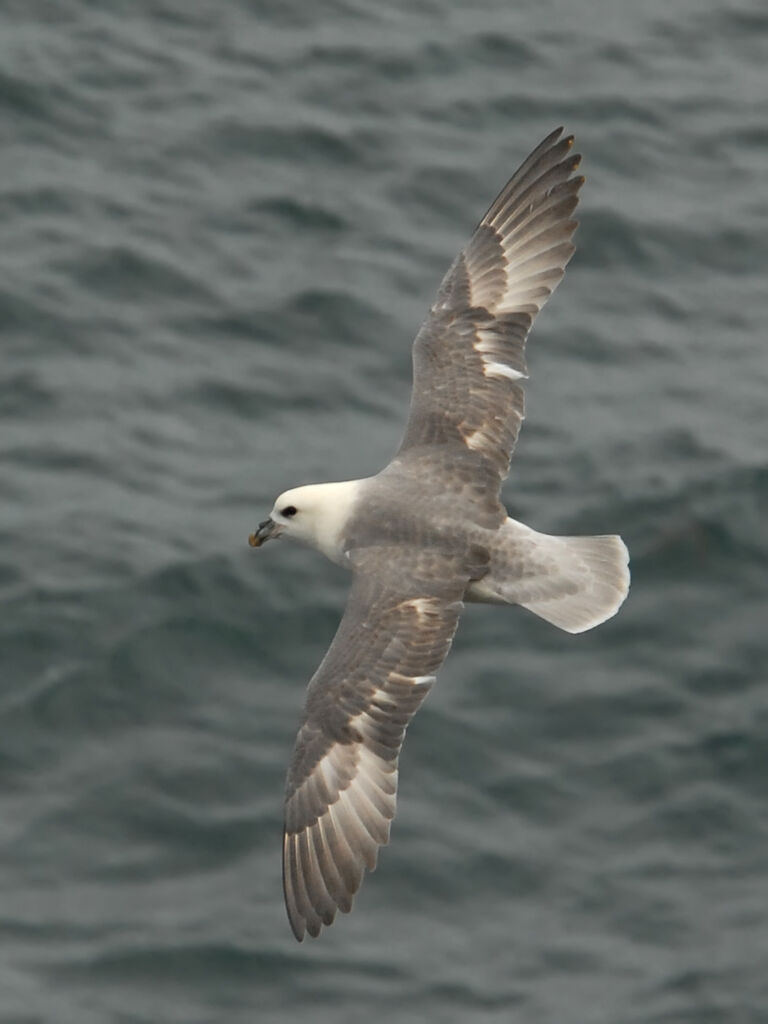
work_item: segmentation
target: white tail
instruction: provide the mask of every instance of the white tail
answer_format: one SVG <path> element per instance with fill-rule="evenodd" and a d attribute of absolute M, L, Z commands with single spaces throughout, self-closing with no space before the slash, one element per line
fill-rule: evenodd
<path fill-rule="evenodd" d="M 629 586 L 628 551 L 621 538 L 615 535 L 585 537 L 551 536 L 537 532 L 509 517 L 491 548 L 491 569 L 484 578 L 472 584 L 465 595 L 467 600 L 494 603 L 518 604 L 565 631 L 579 633 L 595 627 L 615 614 L 627 596 Z"/>

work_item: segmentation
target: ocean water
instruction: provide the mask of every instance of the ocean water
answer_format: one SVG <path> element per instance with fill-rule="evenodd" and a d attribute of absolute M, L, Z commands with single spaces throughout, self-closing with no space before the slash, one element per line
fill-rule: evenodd
<path fill-rule="evenodd" d="M 324 0 L 320 2 L 12 0 L 0 10 L 0 346 L 0 1021 L 6 1024 L 206 1024 L 253 1021 L 522 1022 L 528 1024 L 747 1024 L 768 1021 L 768 528 L 768 246 L 767 10 L 761 0 L 662 3 Z M 538 140 L 562 122 L 585 157 L 577 256 L 529 340 L 528 416 L 504 496 L 513 514 L 544 532 L 621 532 L 632 553 L 633 591 L 617 619 L 582 637 L 567 636 L 518 609 L 468 608 L 438 685 L 408 732 L 393 839 L 354 907 L 316 942 L 294 943 L 282 907 L 280 860 L 283 779 L 307 682 L 336 628 L 349 581 L 318 555 L 286 544 L 250 551 L 245 538 L 287 485 L 371 474 L 388 460 L 399 441 L 410 389 L 410 344 L 442 274 L 499 187 Z"/>

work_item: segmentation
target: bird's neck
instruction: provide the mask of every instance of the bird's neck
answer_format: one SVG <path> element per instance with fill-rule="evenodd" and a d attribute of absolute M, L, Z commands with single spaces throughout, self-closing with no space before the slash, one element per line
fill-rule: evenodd
<path fill-rule="evenodd" d="M 316 501 L 312 535 L 305 540 L 336 564 L 347 565 L 344 543 L 345 528 L 354 513 L 354 508 L 362 486 L 367 481 L 363 479 L 319 484 L 313 486 L 313 499 Z"/>

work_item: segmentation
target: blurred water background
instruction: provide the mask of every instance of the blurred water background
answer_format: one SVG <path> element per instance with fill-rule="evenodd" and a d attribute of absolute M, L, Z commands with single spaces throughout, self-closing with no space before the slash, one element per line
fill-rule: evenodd
<path fill-rule="evenodd" d="M 537 1 L 214 0 L 11 0 L 0 7 L 0 1013 L 2 1024 L 197 1024 L 308 1019 L 319 1022 L 514 1021 L 536 1024 L 746 1024 L 768 1021 L 768 597 L 767 108 L 768 10 L 762 0 Z M 594 632 L 570 638 L 518 609 L 469 608 L 438 685 L 408 734 L 394 837 L 356 903 L 318 942 L 295 945 L 283 913 L 279 856 L 283 779 L 305 688 L 336 627 L 349 581 L 318 555 L 283 543 L 253 553 L 245 538 L 287 485 L 370 474 L 388 460 L 398 442 L 409 398 L 411 341 L 444 270 L 499 187 L 538 140 L 561 122 L 576 135 L 585 173 L 577 256 L 530 338 L 528 416 L 505 496 L 513 514 L 544 532 L 621 532 L 632 552 L 633 592 L 619 617 Z"/>

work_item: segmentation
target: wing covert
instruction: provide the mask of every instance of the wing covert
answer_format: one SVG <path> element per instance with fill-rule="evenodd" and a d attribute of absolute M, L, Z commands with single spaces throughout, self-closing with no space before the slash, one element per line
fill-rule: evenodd
<path fill-rule="evenodd" d="M 573 136 L 561 137 L 562 129 L 555 130 L 529 155 L 495 200 L 443 280 L 431 311 L 415 339 L 413 352 L 414 382 L 408 422 L 397 459 L 419 458 L 419 448 L 444 445 L 457 451 L 474 453 L 476 463 L 492 467 L 499 486 L 509 470 L 509 461 L 524 417 L 525 341 L 536 316 L 557 286 L 575 249 L 571 240 L 578 224 L 572 217 L 584 179 L 574 175 L 581 157 L 572 153 Z"/>
<path fill-rule="evenodd" d="M 366 869 L 374 870 L 379 846 L 388 843 L 390 824 L 395 812 L 399 754 L 408 723 L 423 702 L 450 647 L 463 605 L 462 598 L 468 577 L 457 560 L 442 577 L 427 585 L 412 572 L 419 553 L 382 550 L 369 550 L 359 557 L 347 607 L 333 642 L 308 687 L 304 716 L 297 738 L 286 786 L 283 875 L 286 906 L 293 933 L 300 942 L 307 930 L 313 937 L 334 920 L 337 910 L 348 912 Z"/>

